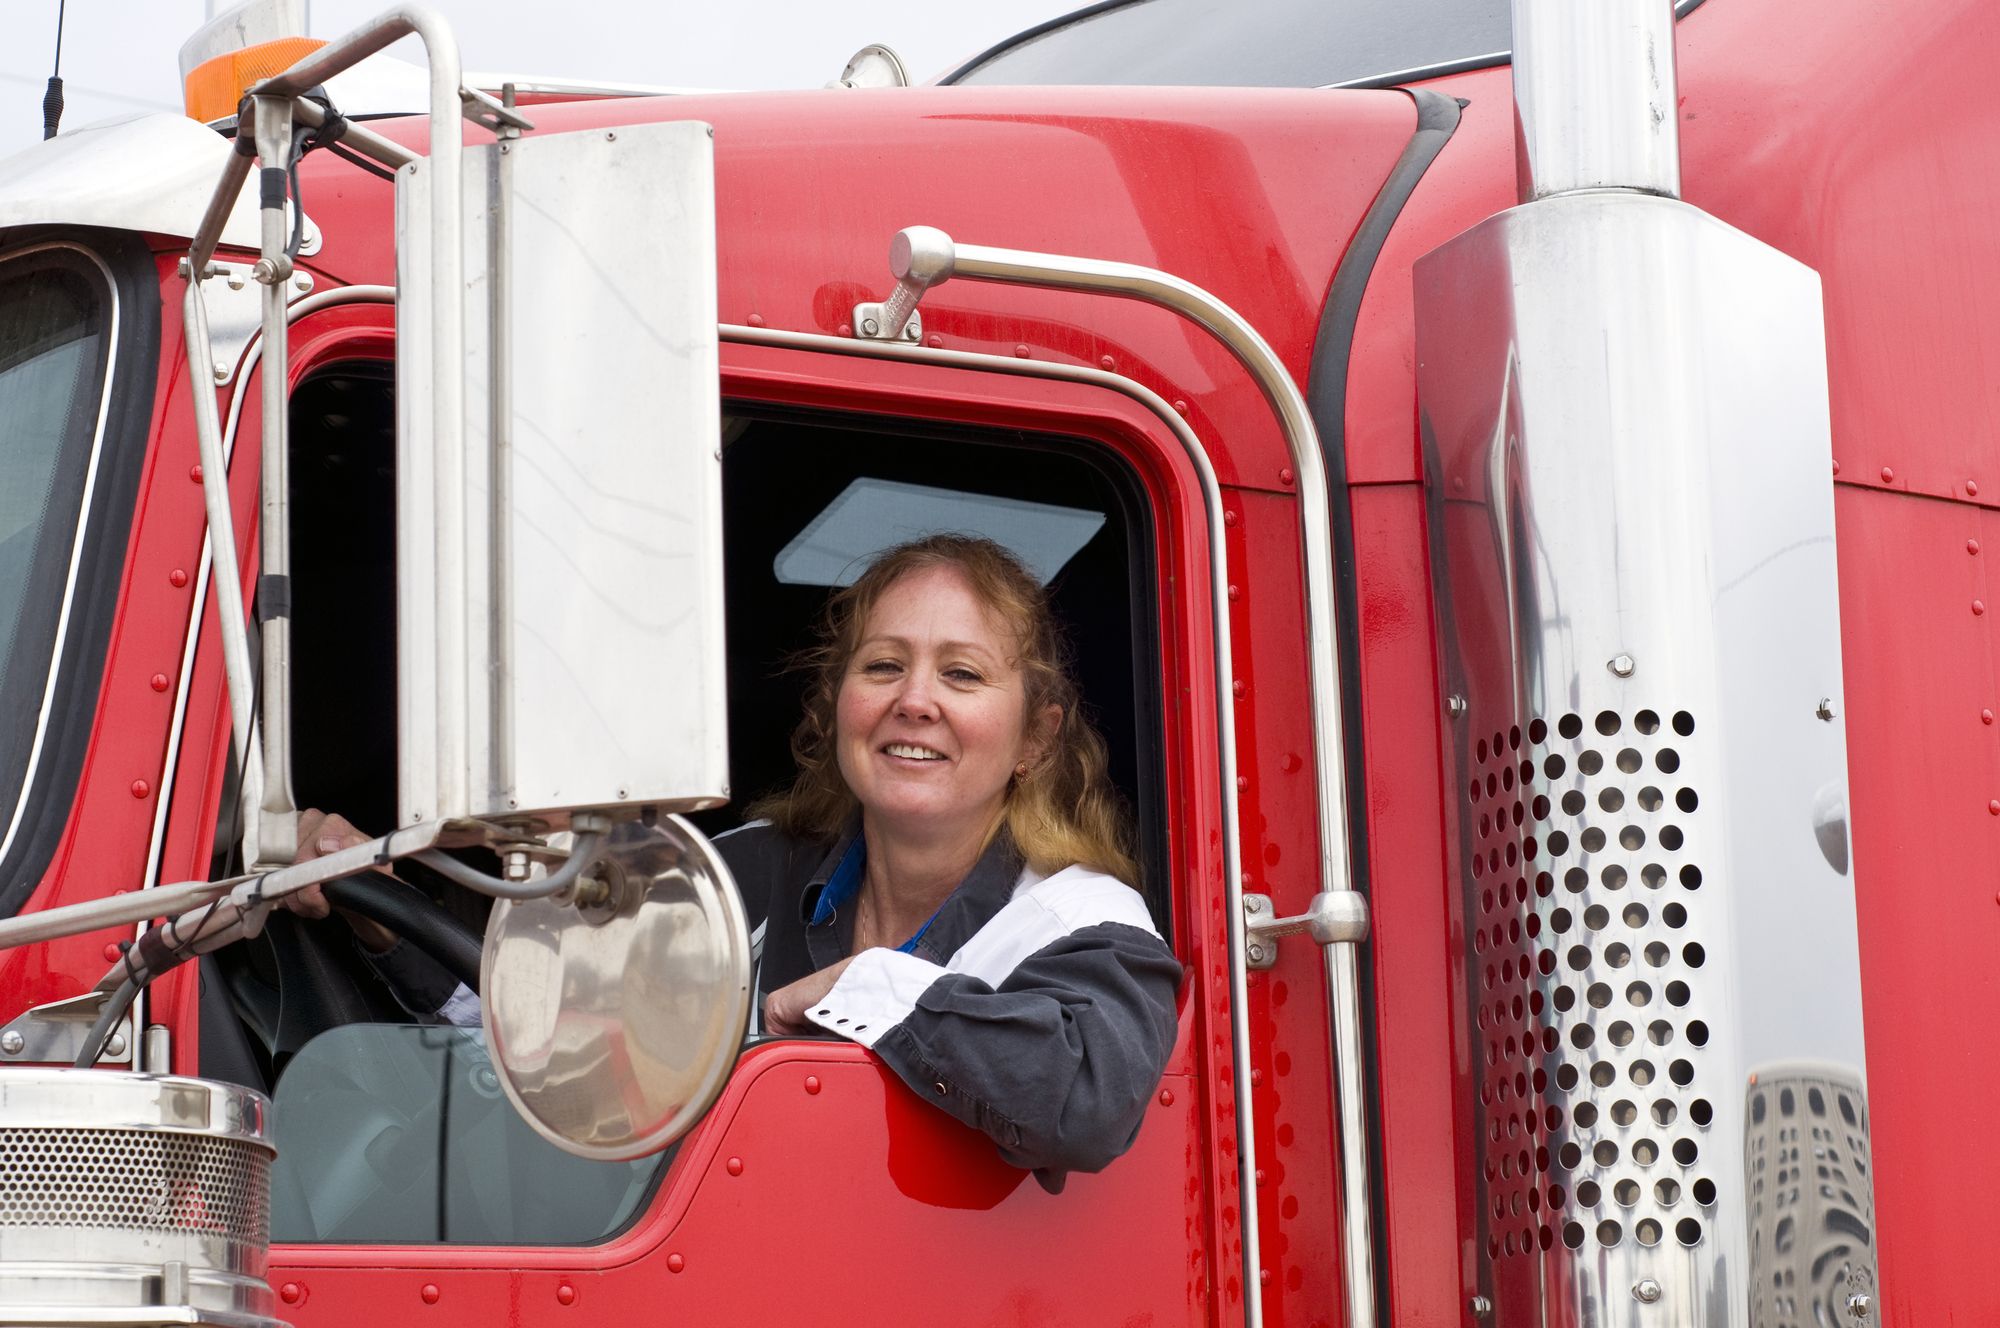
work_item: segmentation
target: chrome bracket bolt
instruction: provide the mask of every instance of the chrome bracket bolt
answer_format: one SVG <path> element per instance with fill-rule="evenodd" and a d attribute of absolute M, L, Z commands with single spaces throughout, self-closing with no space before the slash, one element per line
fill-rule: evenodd
<path fill-rule="evenodd" d="M 0 1052 L 10 1056 L 15 1056 L 21 1054 L 25 1046 L 25 1040 L 22 1034 L 17 1030 L 9 1030 L 0 1035 Z"/>
<path fill-rule="evenodd" d="M 522 882 L 528 880 L 531 863 L 530 855 L 522 850 L 510 850 L 503 855 L 503 877 L 510 882 Z"/>
<path fill-rule="evenodd" d="M 1857 1320 L 1863 1320 L 1869 1318 L 1872 1308 L 1872 1300 L 1867 1294 L 1858 1292 L 1850 1295 L 1847 1300 L 1847 1309 L 1849 1316 Z"/>
<path fill-rule="evenodd" d="M 1828 697 L 1823 697 L 1818 700 L 1815 712 L 1818 718 L 1824 721 L 1831 722 L 1835 717 L 1837 713 L 1832 699 Z"/>
<path fill-rule="evenodd" d="M 1662 1297 L 1662 1288 L 1655 1279 L 1646 1278 L 1637 1283 L 1633 1289 L 1634 1298 L 1643 1304 L 1656 1304 Z"/>
<path fill-rule="evenodd" d="M 114 1033 L 110 1038 L 104 1049 L 104 1055 L 114 1058 L 123 1056 L 126 1050 L 126 1037 L 121 1033 Z"/>
<path fill-rule="evenodd" d="M 1633 657 L 1628 654 L 1620 653 L 1607 662 L 1608 669 L 1616 676 L 1622 678 L 1630 678 L 1636 670 L 1636 663 Z"/>
<path fill-rule="evenodd" d="M 1449 714 L 1455 718 L 1465 715 L 1468 708 L 1468 703 L 1464 695 L 1454 693 L 1447 698 L 1446 707 Z"/>
<path fill-rule="evenodd" d="M 1472 1316 L 1483 1319 L 1489 1317 L 1493 1311 L 1493 1303 L 1490 1298 L 1482 1294 L 1476 1294 L 1469 1299 L 1468 1309 Z"/>

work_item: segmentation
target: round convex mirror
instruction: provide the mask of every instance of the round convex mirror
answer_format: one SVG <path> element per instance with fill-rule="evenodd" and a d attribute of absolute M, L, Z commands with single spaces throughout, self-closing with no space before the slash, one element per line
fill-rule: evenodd
<path fill-rule="evenodd" d="M 573 889 L 546 899 L 496 903 L 488 925 L 482 959 L 482 996 L 491 1053 L 508 1097 L 534 1129 L 568 1152 L 600 1160 L 627 1160 L 657 1152 L 681 1136 L 712 1104 L 726 1080 L 744 1037 L 750 1004 L 751 952 L 744 912 L 731 874 L 705 838 L 679 817 L 665 817 L 655 827 L 625 824 L 612 831 L 599 864 Z"/>

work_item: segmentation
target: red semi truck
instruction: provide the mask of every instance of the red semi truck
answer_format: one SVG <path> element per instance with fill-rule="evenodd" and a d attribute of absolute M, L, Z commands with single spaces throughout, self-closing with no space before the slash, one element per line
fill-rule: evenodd
<path fill-rule="evenodd" d="M 1977 1131 L 1993 1100 L 2000 757 L 1987 562 L 2000 548 L 2000 372 L 1984 317 L 2000 306 L 2000 117 L 1975 91 L 2000 57 L 2000 11 L 1962 0 L 1867 12 L 1786 0 L 1536 0 L 1227 11 L 1178 0 L 1113 0 L 1007 42 L 930 86 L 654 97 L 552 82 L 472 87 L 438 16 L 411 6 L 325 44 L 234 11 L 184 51 L 190 112 L 72 130 L 0 166 L 0 725 L 0 1158 L 0 1318 L 29 1323 L 680 1323 L 1840 1326 L 1988 1322 L 1976 1240 L 2000 1165 Z M 825 598 L 873 550 L 939 528 L 999 537 L 1048 582 L 1135 823 L 1143 896 L 1184 967 L 1178 1044 L 1132 1151 L 1050 1196 L 850 1042 L 745 1036 L 752 940 L 707 842 L 786 775 L 800 680 L 784 670 Z M 268 909 L 282 890 L 395 862 L 428 894 L 391 924 L 484 982 L 486 1031 L 409 1023 L 340 926 Z M 371 101 L 376 51 L 414 33 L 429 58 L 427 110 Z M 298 810 L 320 806 L 387 833 L 362 851 L 292 865 Z"/>

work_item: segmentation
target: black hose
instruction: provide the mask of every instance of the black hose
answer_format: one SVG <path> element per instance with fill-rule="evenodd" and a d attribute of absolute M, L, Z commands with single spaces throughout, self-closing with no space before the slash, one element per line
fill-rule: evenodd
<path fill-rule="evenodd" d="M 85 1037 L 82 1049 L 72 1067 L 78 1069 L 89 1069 L 95 1066 L 118 1021 L 123 1018 L 135 1000 L 139 990 L 139 985 L 128 976 L 107 999 L 100 1014 Z"/>

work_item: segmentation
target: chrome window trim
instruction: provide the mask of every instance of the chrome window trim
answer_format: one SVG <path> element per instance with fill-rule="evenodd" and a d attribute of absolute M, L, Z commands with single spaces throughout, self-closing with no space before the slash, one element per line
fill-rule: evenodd
<path fill-rule="evenodd" d="M 60 667 L 75 606 L 76 583 L 91 527 L 91 516 L 100 470 L 105 432 L 119 370 L 118 347 L 123 324 L 117 282 L 107 263 L 94 251 L 76 242 L 59 240 L 32 244 L 0 255 L 0 266 L 39 254 L 62 250 L 82 256 L 94 267 L 102 281 L 110 315 L 106 336 L 103 383 L 65 579 L 63 596 L 33 737 L 17 798 L 4 833 L 0 838 L 0 861 L 4 861 L 14 846 L 25 811 L 37 783 L 55 691 L 62 676 Z"/>

